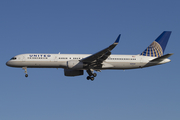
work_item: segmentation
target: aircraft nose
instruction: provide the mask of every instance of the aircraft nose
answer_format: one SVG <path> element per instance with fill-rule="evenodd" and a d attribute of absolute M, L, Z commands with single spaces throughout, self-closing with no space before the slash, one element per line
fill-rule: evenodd
<path fill-rule="evenodd" d="M 8 60 L 6 63 L 7 67 L 9 63 L 8 64 Z"/>
<path fill-rule="evenodd" d="M 7 61 L 6 64 L 8 66 L 10 66 L 10 61 Z"/>

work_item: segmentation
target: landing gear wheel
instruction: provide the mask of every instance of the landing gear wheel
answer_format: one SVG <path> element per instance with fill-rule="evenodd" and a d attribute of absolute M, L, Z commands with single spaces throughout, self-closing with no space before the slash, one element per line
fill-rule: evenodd
<path fill-rule="evenodd" d="M 93 77 L 96 77 L 98 75 L 95 73 L 93 73 Z"/>
<path fill-rule="evenodd" d="M 25 77 L 28 77 L 27 71 L 27 67 L 22 67 L 22 69 L 26 70 L 24 71 L 25 73 Z"/>
<path fill-rule="evenodd" d="M 87 80 L 91 79 L 91 77 L 89 76 L 87 76 Z"/>
<path fill-rule="evenodd" d="M 94 77 L 91 77 L 91 81 L 95 80 L 94 79 Z"/>
<path fill-rule="evenodd" d="M 93 81 L 94 79 L 94 77 L 87 76 L 87 80 L 89 80 Z"/>
<path fill-rule="evenodd" d="M 28 77 L 28 74 L 25 74 L 25 77 Z"/>
<path fill-rule="evenodd" d="M 97 74 L 92 72 L 94 71 L 92 69 L 88 69 L 86 70 L 89 76 L 87 76 L 87 80 L 89 80 L 93 81 L 94 79 L 95 76 L 96 78 Z"/>

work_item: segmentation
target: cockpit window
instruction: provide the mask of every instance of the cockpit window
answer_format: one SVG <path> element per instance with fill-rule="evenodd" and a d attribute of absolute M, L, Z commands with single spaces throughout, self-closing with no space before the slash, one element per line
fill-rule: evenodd
<path fill-rule="evenodd" d="M 18 58 L 14 57 L 9 60 L 16 60 Z"/>

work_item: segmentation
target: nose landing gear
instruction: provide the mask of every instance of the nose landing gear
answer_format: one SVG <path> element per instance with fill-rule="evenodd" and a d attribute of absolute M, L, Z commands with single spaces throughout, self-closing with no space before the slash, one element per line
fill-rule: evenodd
<path fill-rule="evenodd" d="M 22 67 L 22 69 L 26 70 L 24 71 L 25 73 L 25 77 L 28 77 L 27 71 L 27 67 Z"/>

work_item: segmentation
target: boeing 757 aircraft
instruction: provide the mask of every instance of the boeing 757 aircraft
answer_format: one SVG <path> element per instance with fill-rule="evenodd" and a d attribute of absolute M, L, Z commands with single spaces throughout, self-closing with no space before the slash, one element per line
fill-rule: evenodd
<path fill-rule="evenodd" d="M 172 31 L 165 31 L 141 53 L 137 55 L 111 55 L 111 52 L 115 46 L 119 43 L 119 40 L 121 35 L 119 35 L 113 44 L 106 48 L 94 54 L 41 54 L 33 54 L 35 53 L 27 54 L 22 54 L 15 56 L 9 60 L 6 64 L 6 66 L 23 68 L 25 71 L 25 77 L 28 77 L 27 70 L 27 68 L 63 68 L 64 70 L 64 75 L 67 76 L 76 76 L 83 75 L 85 69 L 88 74 L 87 79 L 88 80 L 92 80 L 92 82 L 97 75 L 94 71 L 98 71 L 110 69 L 123 70 L 128 69 L 132 69 L 148 67 L 162 64 L 167 63 L 171 61 L 171 60 L 167 58 L 174 54 L 168 54 L 164 55 L 164 52 L 170 36 L 171 32 Z"/>

